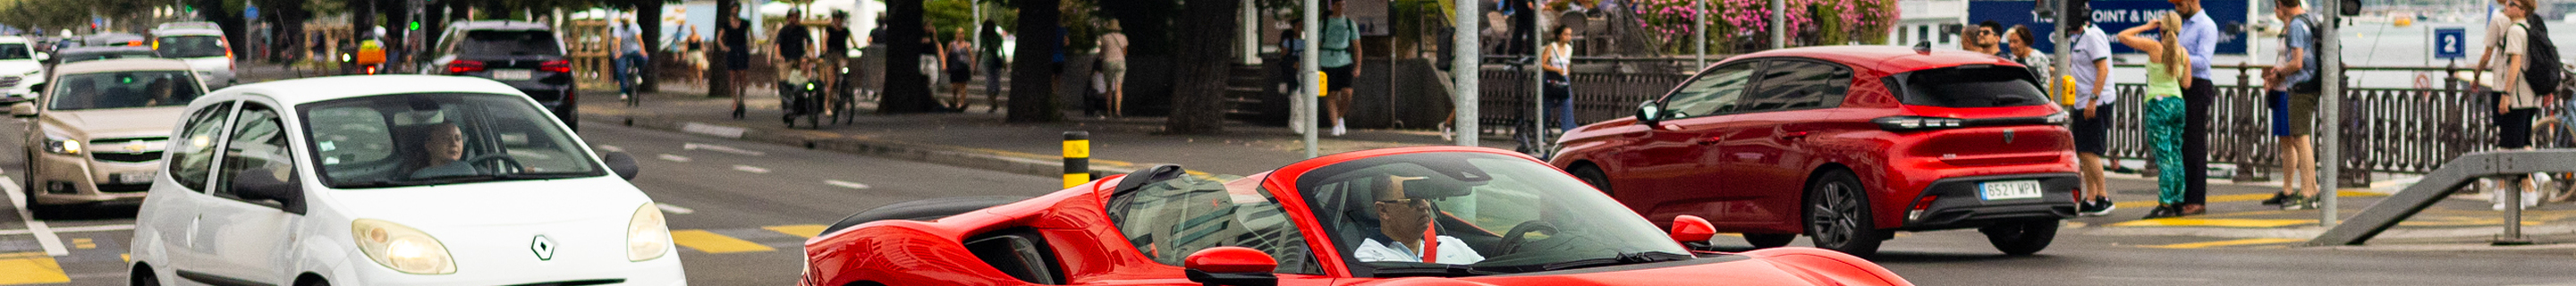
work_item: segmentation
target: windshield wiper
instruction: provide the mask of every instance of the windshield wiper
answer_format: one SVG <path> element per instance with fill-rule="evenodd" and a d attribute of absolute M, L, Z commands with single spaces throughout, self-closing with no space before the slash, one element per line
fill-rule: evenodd
<path fill-rule="evenodd" d="M 1444 277 L 1454 277 L 1504 274 L 1500 272 L 1481 270 L 1465 265 L 1443 264 L 1421 264 L 1389 267 L 1377 267 L 1373 273 L 1373 277 L 1385 278 L 1396 277 L 1412 277 L 1421 276 Z"/>
<path fill-rule="evenodd" d="M 1547 264 L 1540 267 L 1541 271 L 1603 266 L 1673 261 L 1691 259 L 1692 255 L 1648 251 L 1646 252 L 1636 252 L 1620 253 L 1612 257 L 1577 260 L 1552 263 Z"/>

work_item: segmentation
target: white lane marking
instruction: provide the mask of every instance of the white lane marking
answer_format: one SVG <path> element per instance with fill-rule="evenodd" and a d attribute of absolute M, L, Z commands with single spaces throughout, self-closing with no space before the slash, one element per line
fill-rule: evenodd
<path fill-rule="evenodd" d="M 758 174 L 765 174 L 770 172 L 770 170 L 763 168 L 751 166 L 743 165 L 733 165 L 733 170 Z"/>
<path fill-rule="evenodd" d="M 50 229 L 57 233 L 92 232 L 131 230 L 136 226 L 129 224 L 120 224 L 118 225 L 108 225 L 76 226 L 52 228 Z M 28 229 L 9 229 L 7 230 L 0 230 L 0 235 L 12 235 L 29 234 L 33 232 Z"/>
<path fill-rule="evenodd" d="M 2086 278 L 2091 279 L 2124 280 L 2157 281 L 2176 281 L 2199 282 L 2210 282 L 2214 279 L 2179 277 L 2127 277 L 2105 276 L 2086 276 Z"/>
<path fill-rule="evenodd" d="M 695 122 L 690 122 L 683 125 L 681 129 L 685 133 L 691 133 L 731 139 L 741 139 L 746 131 L 746 128 L 706 124 Z"/>
<path fill-rule="evenodd" d="M 39 243 L 49 256 L 65 256 L 69 253 L 56 233 L 42 221 L 36 220 L 27 206 L 32 202 L 26 201 L 18 184 L 11 178 L 4 176 L 0 176 L 0 192 L 4 192 L 9 198 L 27 227 L 29 232 L 35 235 Z"/>
<path fill-rule="evenodd" d="M 871 187 L 867 185 L 859 183 L 836 180 L 825 180 L 824 182 L 830 185 L 854 189 L 867 189 Z"/>
<path fill-rule="evenodd" d="M 667 213 L 676 214 L 689 214 L 694 213 L 694 210 L 674 205 L 663 203 L 655 203 L 656 207 Z"/>
<path fill-rule="evenodd" d="M 603 145 L 598 145 L 596 149 L 606 152 L 623 152 L 624 150 L 623 148 L 613 145 L 609 145 L 601 144 Z"/>
<path fill-rule="evenodd" d="M 741 155 L 750 156 L 764 156 L 765 152 L 741 149 L 727 146 L 709 144 L 693 143 L 684 143 L 683 148 L 686 150 L 704 150 Z"/>
<path fill-rule="evenodd" d="M 689 162 L 692 160 L 687 157 L 669 154 L 659 154 L 657 157 L 662 160 L 677 162 Z"/>

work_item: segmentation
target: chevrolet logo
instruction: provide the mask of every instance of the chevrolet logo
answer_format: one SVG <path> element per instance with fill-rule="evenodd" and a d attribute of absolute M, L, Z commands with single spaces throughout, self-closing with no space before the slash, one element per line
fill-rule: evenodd
<path fill-rule="evenodd" d="M 141 141 L 132 141 L 124 145 L 122 148 L 130 153 L 142 153 L 149 147 Z"/>

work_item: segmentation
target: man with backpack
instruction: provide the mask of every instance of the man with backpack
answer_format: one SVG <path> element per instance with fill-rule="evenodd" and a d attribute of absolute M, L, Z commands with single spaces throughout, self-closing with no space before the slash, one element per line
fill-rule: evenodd
<path fill-rule="evenodd" d="M 2314 209 L 2317 203 L 2316 159 L 2311 135 L 2315 123 L 2314 114 L 2321 87 L 2317 74 L 2315 19 L 2307 18 L 2302 0 L 2275 0 L 2275 16 L 2284 22 L 2287 29 L 2282 38 L 2283 43 L 2279 62 L 2263 73 L 2274 116 L 2273 133 L 2280 141 L 2283 185 L 2281 192 L 2262 204 L 2280 206 L 2284 209 Z"/>
<path fill-rule="evenodd" d="M 2545 38 L 2545 27 L 2535 25 L 2538 21 L 2528 21 L 2532 7 L 2536 6 L 2533 0 L 2506 0 L 2502 13 L 2511 25 L 2491 34 L 2496 36 L 2488 54 L 2493 55 L 2498 49 L 2504 55 L 2497 70 L 2496 88 L 2504 93 L 2497 101 L 2498 125 L 2501 129 L 2498 147 L 2506 149 L 2526 149 L 2530 148 L 2533 116 L 2537 114 L 2539 99 L 2551 96 L 2546 92 L 2555 91 L 2560 80 L 2554 45 Z M 2502 198 L 2514 188 L 2522 192 L 2519 203 L 2526 207 L 2537 205 L 2538 197 L 2536 190 L 2527 176 L 2511 176 L 2506 191 L 2496 192 L 2495 209 L 2502 209 L 2513 200 Z"/>

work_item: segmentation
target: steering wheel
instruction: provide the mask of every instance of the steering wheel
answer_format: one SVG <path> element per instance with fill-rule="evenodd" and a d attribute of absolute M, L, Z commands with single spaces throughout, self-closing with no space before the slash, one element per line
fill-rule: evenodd
<path fill-rule="evenodd" d="M 1542 231 L 1553 234 L 1559 232 L 1559 229 L 1551 223 L 1539 220 L 1532 220 L 1516 225 L 1502 235 L 1502 244 L 1505 254 L 1517 253 L 1520 246 L 1525 242 L 1524 237 L 1526 233 Z"/>
<path fill-rule="evenodd" d="M 494 153 L 476 156 L 462 161 L 472 166 L 481 166 L 495 161 L 506 162 L 510 168 L 497 169 L 494 173 L 499 173 L 499 170 L 517 170 L 525 166 L 513 157 L 505 153 Z"/>

